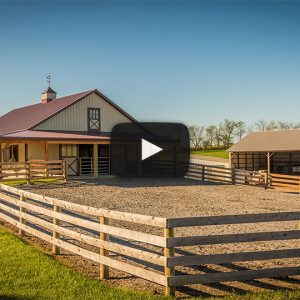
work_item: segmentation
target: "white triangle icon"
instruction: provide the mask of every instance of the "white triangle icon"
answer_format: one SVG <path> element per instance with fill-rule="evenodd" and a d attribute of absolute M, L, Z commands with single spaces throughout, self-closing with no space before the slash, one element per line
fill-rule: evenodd
<path fill-rule="evenodd" d="M 163 150 L 163 149 L 151 143 L 144 139 L 142 139 L 142 160 L 144 160 L 153 155 L 154 155 L 159 152 Z"/>

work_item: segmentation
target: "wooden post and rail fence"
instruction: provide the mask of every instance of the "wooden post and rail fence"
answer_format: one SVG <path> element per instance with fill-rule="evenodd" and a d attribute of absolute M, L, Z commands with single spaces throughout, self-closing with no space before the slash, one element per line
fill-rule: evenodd
<path fill-rule="evenodd" d="M 223 166 L 207 165 L 203 165 L 191 163 L 189 165 L 189 169 L 186 176 L 190 178 L 203 181 L 208 181 L 219 182 L 236 185 L 237 184 L 257 186 L 262 187 L 266 189 L 272 189 L 277 190 L 282 192 L 295 193 L 300 193 L 300 176 L 296 176 L 280 174 L 268 173 L 267 170 L 259 171 L 251 171 L 242 169 L 232 168 L 228 168 Z"/>
<path fill-rule="evenodd" d="M 25 181 L 29 184 L 33 181 L 39 179 L 48 179 L 67 180 L 67 166 L 65 161 L 61 160 L 52 160 L 48 161 L 42 160 L 31 160 L 26 162 L 8 162 L 0 163 L 0 182 L 17 181 Z"/>
<path fill-rule="evenodd" d="M 95 262 L 99 264 L 100 279 L 108 279 L 110 268 L 156 283 L 165 287 L 165 295 L 174 296 L 176 287 L 187 285 L 268 278 L 300 275 L 300 268 L 299 263 L 290 266 L 255 269 L 208 273 L 197 268 L 192 272 L 188 271 L 188 267 L 210 264 L 214 265 L 237 262 L 256 261 L 263 261 L 276 259 L 299 258 L 300 254 L 299 244 L 300 232 L 298 225 L 300 218 L 300 212 L 285 212 L 216 216 L 206 216 L 182 218 L 164 218 L 109 210 L 81 205 L 17 189 L 0 183 L 0 220 L 11 224 L 20 230 L 19 233 L 32 235 L 53 245 L 53 253 L 58 254 L 62 251 L 67 251 Z M 226 233 L 226 229 L 220 234 L 197 235 L 195 230 L 189 231 L 189 229 L 206 226 L 216 226 L 244 224 L 258 224 L 267 222 L 271 223 L 278 222 L 277 231 L 259 232 L 255 225 L 250 227 L 251 232 L 243 233 L 237 228 L 235 232 Z M 268 251 L 256 251 L 232 253 L 227 253 L 226 244 L 238 243 L 269 242 Z M 216 245 L 225 245 L 223 253 L 205 255 L 199 251 L 199 246 Z M 294 230 L 282 230 L 284 222 L 294 222 Z M 295 247 L 286 248 L 286 241 L 297 241 Z M 175 231 L 184 227 L 184 236 L 177 236 Z M 282 241 L 284 249 L 279 249 L 278 244 L 274 246 L 274 241 Z M 183 247 L 188 247 L 189 251 L 181 252 Z"/>

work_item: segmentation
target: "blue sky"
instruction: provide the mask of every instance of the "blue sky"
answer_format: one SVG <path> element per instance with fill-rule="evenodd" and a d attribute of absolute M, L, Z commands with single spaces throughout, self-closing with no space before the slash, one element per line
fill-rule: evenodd
<path fill-rule="evenodd" d="M 300 2 L 245 2 L 216 2 L 174 2 L 170 1 L 158 2 L 127 1 L 115 2 L 25 2 L 0 2 L 0 115 L 14 108 L 40 101 L 40 93 L 47 87 L 45 77 L 50 73 L 53 78 L 53 88 L 62 96 L 90 89 L 97 88 L 141 121 L 174 121 L 206 125 L 219 122 L 225 118 L 245 121 L 250 124 L 261 118 L 290 121 L 300 121 Z"/>

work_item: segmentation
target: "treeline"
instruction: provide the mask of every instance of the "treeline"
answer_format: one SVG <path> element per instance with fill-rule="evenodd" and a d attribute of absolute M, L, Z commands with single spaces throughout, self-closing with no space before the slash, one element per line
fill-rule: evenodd
<path fill-rule="evenodd" d="M 213 124 L 208 126 L 191 125 L 189 128 L 191 143 L 194 149 L 226 149 L 231 146 L 234 142 L 238 141 L 247 134 L 253 131 L 285 130 L 292 129 L 300 129 L 300 123 L 287 122 L 279 121 L 267 121 L 262 119 L 258 121 L 253 125 L 248 126 L 245 122 L 241 121 L 237 121 L 226 119 L 218 125 Z"/>

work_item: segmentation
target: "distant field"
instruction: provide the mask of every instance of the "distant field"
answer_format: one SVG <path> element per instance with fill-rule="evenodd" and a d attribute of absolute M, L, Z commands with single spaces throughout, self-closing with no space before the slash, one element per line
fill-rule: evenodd
<path fill-rule="evenodd" d="M 229 153 L 224 150 L 195 150 L 197 151 L 192 151 L 192 154 L 195 154 L 205 156 L 215 157 L 227 159 L 229 158 Z"/>

